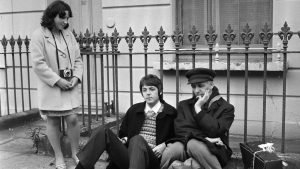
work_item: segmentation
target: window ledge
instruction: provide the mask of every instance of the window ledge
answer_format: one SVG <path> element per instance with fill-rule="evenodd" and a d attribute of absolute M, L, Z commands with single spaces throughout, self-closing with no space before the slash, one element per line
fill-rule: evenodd
<path fill-rule="evenodd" d="M 277 62 L 267 62 L 267 71 L 274 71 L 278 72 L 283 71 L 283 64 L 282 60 Z M 264 63 L 262 62 L 249 62 L 248 65 L 248 70 L 251 71 L 264 71 Z M 216 61 L 212 63 L 212 68 L 215 70 L 226 71 L 227 69 L 227 62 Z M 230 70 L 233 71 L 245 71 L 245 63 L 243 62 L 236 62 L 230 64 Z M 176 62 L 168 61 L 164 61 L 163 64 L 163 70 L 176 70 Z M 192 69 L 192 62 L 180 62 L 179 65 L 179 70 L 187 70 Z M 196 69 L 198 67 L 208 68 L 210 63 L 206 62 L 196 62 L 195 65 Z M 158 70 L 160 70 L 160 62 L 154 62 L 153 65 L 153 69 Z M 288 69 L 288 65 L 287 63 L 286 69 Z"/>

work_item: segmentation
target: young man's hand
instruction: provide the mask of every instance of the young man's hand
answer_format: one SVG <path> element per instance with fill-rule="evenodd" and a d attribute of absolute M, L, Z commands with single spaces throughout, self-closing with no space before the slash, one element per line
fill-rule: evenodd
<path fill-rule="evenodd" d="M 128 137 L 122 137 L 124 138 L 119 138 L 119 139 L 123 144 L 127 144 L 126 143 L 128 139 Z"/>
<path fill-rule="evenodd" d="M 161 157 L 162 154 L 166 147 L 166 144 L 164 143 L 162 143 L 153 148 L 153 151 L 155 155 L 157 158 Z"/>

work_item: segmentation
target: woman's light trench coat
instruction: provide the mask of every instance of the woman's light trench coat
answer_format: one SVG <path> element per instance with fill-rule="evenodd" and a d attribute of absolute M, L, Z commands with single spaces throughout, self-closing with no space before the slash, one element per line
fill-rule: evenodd
<path fill-rule="evenodd" d="M 33 69 L 37 76 L 38 106 L 40 110 L 48 110 L 59 111 L 70 110 L 80 106 L 80 95 L 78 85 L 73 88 L 72 90 L 64 91 L 59 87 L 54 84 L 60 79 L 57 61 L 56 52 L 55 42 L 51 33 L 48 28 L 41 27 L 34 32 L 32 38 L 30 46 L 31 50 L 31 57 L 33 65 Z M 76 40 L 71 31 L 67 30 L 63 30 L 62 32 L 67 43 L 70 55 L 71 63 L 72 61 L 73 76 L 76 76 L 80 82 L 82 81 L 83 65 L 78 44 Z M 57 44 L 59 60 L 60 64 L 60 69 L 71 68 L 71 67 L 68 55 L 68 51 L 64 41 L 60 43 L 56 40 Z"/>

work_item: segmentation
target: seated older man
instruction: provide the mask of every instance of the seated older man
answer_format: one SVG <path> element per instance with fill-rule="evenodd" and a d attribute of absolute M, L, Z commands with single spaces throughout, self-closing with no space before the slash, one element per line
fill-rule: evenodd
<path fill-rule="evenodd" d="M 192 163 L 199 164 L 201 168 L 210 169 L 221 169 L 227 163 L 231 156 L 232 152 L 229 146 L 228 133 L 230 127 L 234 119 L 234 107 L 222 98 L 219 94 L 218 88 L 214 85 L 213 80 L 216 75 L 214 70 L 202 68 L 199 68 L 188 71 L 186 74 L 188 81 L 192 88 L 193 93 L 193 97 L 189 99 L 181 101 L 178 106 L 178 115 L 174 122 L 175 126 L 175 138 L 168 142 L 166 150 L 163 153 L 161 163 L 161 168 L 164 169 L 168 168 L 171 163 L 176 160 L 183 161 L 189 158 L 185 163 Z"/>

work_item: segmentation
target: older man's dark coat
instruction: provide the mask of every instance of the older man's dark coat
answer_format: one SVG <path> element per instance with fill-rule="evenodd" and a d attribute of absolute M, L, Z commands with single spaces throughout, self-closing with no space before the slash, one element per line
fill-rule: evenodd
<path fill-rule="evenodd" d="M 206 143 L 206 144 L 212 153 L 217 156 L 218 159 L 222 166 L 226 165 L 226 164 L 230 158 L 232 151 L 229 146 L 228 137 L 228 133 L 231 125 L 234 119 L 234 107 L 226 101 L 221 97 L 217 100 L 211 103 L 210 107 L 208 107 L 210 100 L 219 94 L 218 89 L 214 86 L 213 92 L 208 101 L 202 106 L 202 110 L 197 114 L 194 109 L 194 105 L 197 100 L 195 97 L 180 102 L 177 110 L 178 114 L 174 124 L 175 128 L 175 132 L 176 138 L 171 141 L 179 141 L 186 145 L 189 140 L 193 138 L 201 141 Z M 205 137 L 214 138 L 220 137 L 223 142 L 226 146 L 219 146 L 211 143 L 205 139 Z"/>

